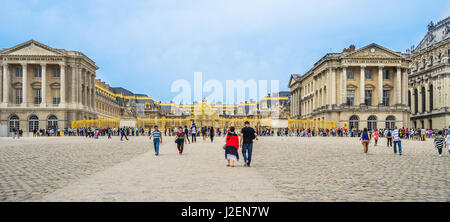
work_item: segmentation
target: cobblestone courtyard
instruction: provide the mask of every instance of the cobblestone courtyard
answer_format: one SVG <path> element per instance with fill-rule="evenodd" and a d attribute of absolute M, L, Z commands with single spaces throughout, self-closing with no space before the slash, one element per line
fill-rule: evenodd
<path fill-rule="evenodd" d="M 430 139 L 424 142 L 412 141 L 403 141 L 403 156 L 394 155 L 392 149 L 385 146 L 386 141 L 382 139 L 379 146 L 375 147 L 371 144 L 368 155 L 362 154 L 362 146 L 357 138 L 323 138 L 271 137 L 261 138 L 255 143 L 252 168 L 242 168 L 242 156 L 237 168 L 226 168 L 222 147 L 223 137 L 217 138 L 214 143 L 198 140 L 197 144 L 186 144 L 184 156 L 179 156 L 172 138 L 164 138 L 159 158 L 154 156 L 153 148 L 147 137 L 130 137 L 130 141 L 120 142 L 118 136 L 110 140 L 103 138 L 96 140 L 77 137 L 64 137 L 60 138 L 23 138 L 16 140 L 9 138 L 0 138 L 0 201 L 445 201 L 449 201 L 450 185 L 450 156 L 446 150 L 440 158 Z"/>

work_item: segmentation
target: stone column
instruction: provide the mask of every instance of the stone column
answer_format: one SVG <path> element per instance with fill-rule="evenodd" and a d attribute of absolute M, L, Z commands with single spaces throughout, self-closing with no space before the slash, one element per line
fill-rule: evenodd
<path fill-rule="evenodd" d="M 361 66 L 360 77 L 360 103 L 361 105 L 365 105 L 365 66 Z"/>
<path fill-rule="evenodd" d="M 397 81 L 396 88 L 397 86 L 396 93 L 396 104 L 402 104 L 401 93 L 401 66 L 397 66 Z"/>
<path fill-rule="evenodd" d="M 77 103 L 76 99 L 77 93 L 77 84 L 76 82 L 77 70 L 74 64 L 71 68 L 71 100 L 72 105 L 75 106 L 76 102 Z"/>
<path fill-rule="evenodd" d="M 64 106 L 66 103 L 66 82 L 65 67 L 66 67 L 64 63 L 60 63 L 60 94 L 61 100 L 60 104 Z"/>
<path fill-rule="evenodd" d="M 3 63 L 3 104 L 5 104 L 5 107 L 9 102 L 9 72 L 8 63 Z"/>
<path fill-rule="evenodd" d="M 92 95 L 91 100 L 92 98 L 91 104 L 93 112 L 94 111 L 96 111 L 96 106 L 95 101 L 96 95 L 95 80 L 95 76 L 93 73 L 92 78 Z"/>
<path fill-rule="evenodd" d="M 90 110 L 91 106 L 90 102 L 91 102 L 90 98 L 91 94 L 91 75 L 89 72 L 86 77 L 87 77 L 87 85 L 86 83 L 87 87 L 87 91 L 86 104 L 88 110 Z"/>
<path fill-rule="evenodd" d="M 5 74 L 3 67 L 6 65 L 2 64 L 1 67 L 0 72 L 1 70 L 2 75 L 0 77 L 0 83 L 1 91 L 0 91 L 2 95 L 0 98 L 0 104 L 4 102 L 2 102 L 3 98 L 3 77 Z"/>
<path fill-rule="evenodd" d="M 28 105 L 28 100 L 27 95 L 29 94 L 27 93 L 28 87 L 28 82 L 27 67 L 27 63 L 21 63 L 22 69 L 22 103 L 21 105 L 25 107 Z"/>
<path fill-rule="evenodd" d="M 342 70 L 341 79 L 341 87 L 342 99 L 341 104 L 347 104 L 347 66 L 343 66 Z"/>
<path fill-rule="evenodd" d="M 332 105 L 333 105 L 337 104 L 336 97 L 336 69 L 332 68 L 330 68 L 331 72 L 331 91 L 328 92 L 330 93 L 332 97 L 331 101 Z"/>
<path fill-rule="evenodd" d="M 425 108 L 424 112 L 431 111 L 429 108 L 430 108 L 429 90 L 429 83 L 425 83 L 427 84 L 424 84 L 425 90 Z"/>
<path fill-rule="evenodd" d="M 78 102 L 79 106 L 82 106 L 82 92 L 83 88 L 82 79 L 83 81 L 82 74 L 83 70 L 82 69 L 78 67 L 78 79 L 77 83 L 78 95 Z"/>
<path fill-rule="evenodd" d="M 45 107 L 47 106 L 47 102 L 46 91 L 47 91 L 46 86 L 47 77 L 46 68 L 46 63 L 41 63 L 42 74 L 41 81 L 41 93 L 42 101 L 40 105 L 41 107 Z"/>
<path fill-rule="evenodd" d="M 87 89 L 88 91 L 87 82 L 87 73 L 85 70 L 83 77 L 84 75 L 84 81 L 83 79 L 84 88 L 83 86 L 84 91 L 83 100 L 83 104 L 84 108 L 87 108 Z"/>
<path fill-rule="evenodd" d="M 377 68 L 379 68 L 378 79 L 378 104 L 380 107 L 383 103 L 383 70 L 384 66 L 381 65 Z"/>
<path fill-rule="evenodd" d="M 407 70 L 403 70 L 402 75 L 402 83 L 403 81 L 402 86 L 403 91 L 402 98 L 402 103 L 407 106 L 408 104 L 408 75 Z"/>

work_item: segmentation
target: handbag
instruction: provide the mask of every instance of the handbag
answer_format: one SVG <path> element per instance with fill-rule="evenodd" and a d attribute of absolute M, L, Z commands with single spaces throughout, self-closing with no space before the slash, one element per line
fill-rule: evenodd
<path fill-rule="evenodd" d="M 226 148 L 226 142 L 228 142 L 229 139 L 231 139 L 231 135 L 230 138 L 227 139 L 224 145 L 223 146 L 224 151 Z"/>

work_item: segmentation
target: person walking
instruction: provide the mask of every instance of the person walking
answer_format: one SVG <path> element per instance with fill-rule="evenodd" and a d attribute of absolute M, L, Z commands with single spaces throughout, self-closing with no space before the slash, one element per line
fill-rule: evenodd
<path fill-rule="evenodd" d="M 225 139 L 225 143 L 226 142 L 224 146 L 225 150 L 225 158 L 227 161 L 227 167 L 234 167 L 234 162 L 239 160 L 238 150 L 239 148 L 239 138 L 237 134 L 235 133 L 235 129 L 234 127 L 230 127 L 230 131 L 227 135 Z"/>
<path fill-rule="evenodd" d="M 179 152 L 179 155 L 182 155 L 184 146 L 184 142 L 186 137 L 185 131 L 184 133 L 181 126 L 177 129 L 179 129 L 176 134 L 175 136 L 176 138 L 175 142 L 177 143 L 177 148 Z"/>
<path fill-rule="evenodd" d="M 399 135 L 399 131 L 396 126 L 394 130 L 392 133 L 392 135 L 394 143 L 394 154 L 397 154 L 397 149 L 396 149 L 398 145 L 399 156 L 400 155 L 401 157 L 402 153 L 401 139 Z"/>
<path fill-rule="evenodd" d="M 153 130 L 150 135 L 149 138 L 150 140 L 153 136 L 153 141 L 155 153 L 155 156 L 158 156 L 159 154 L 159 146 L 162 142 L 162 132 L 158 130 L 158 126 L 155 125 Z"/>
<path fill-rule="evenodd" d="M 257 138 L 257 134 L 254 129 L 250 127 L 250 123 L 246 120 L 244 124 L 245 126 L 241 130 L 240 140 L 241 142 L 242 152 L 244 160 L 245 161 L 244 166 L 249 167 L 250 167 L 252 156 L 253 140 Z"/>
<path fill-rule="evenodd" d="M 368 132 L 367 128 L 364 128 L 364 129 L 361 135 L 360 139 L 362 142 L 363 147 L 365 155 L 366 154 L 368 153 L 368 146 L 371 139 L 371 137 L 369 133 Z"/>
<path fill-rule="evenodd" d="M 373 146 L 377 146 L 377 143 L 379 139 L 379 131 L 377 130 L 375 130 L 373 134 L 374 136 L 375 145 Z"/>
<path fill-rule="evenodd" d="M 207 133 L 206 127 L 202 127 L 201 130 L 202 135 L 203 139 L 204 142 L 206 139 L 206 131 Z"/>
<path fill-rule="evenodd" d="M 435 148 L 439 149 L 438 150 L 439 156 L 442 157 L 442 150 L 444 146 L 444 139 L 442 133 L 444 132 L 440 131 L 439 131 L 434 140 L 434 144 Z"/>
<path fill-rule="evenodd" d="M 215 135 L 215 132 L 214 127 L 211 126 L 210 129 L 209 134 L 211 141 L 212 143 Z"/>
<path fill-rule="evenodd" d="M 191 139 L 192 143 L 196 143 L 196 138 L 198 131 L 197 133 L 197 128 L 194 122 L 191 127 Z"/>
<path fill-rule="evenodd" d="M 387 143 L 387 147 L 392 147 L 392 131 L 389 129 L 387 129 L 386 132 Z"/>
<path fill-rule="evenodd" d="M 448 132 L 446 136 L 445 142 L 446 141 L 445 145 L 450 155 L 450 133 Z"/>
<path fill-rule="evenodd" d="M 127 141 L 128 139 L 126 133 L 127 135 L 127 133 L 124 128 L 120 128 L 121 137 L 121 141 L 123 141 L 123 138 L 124 136 Z"/>
<path fill-rule="evenodd" d="M 189 144 L 190 144 L 189 135 L 189 130 L 185 124 L 184 129 L 184 133 L 186 134 L 186 138 Z"/>

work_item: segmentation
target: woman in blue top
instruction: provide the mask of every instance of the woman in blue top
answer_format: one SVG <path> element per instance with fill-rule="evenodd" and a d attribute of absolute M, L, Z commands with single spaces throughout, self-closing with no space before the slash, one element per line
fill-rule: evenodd
<path fill-rule="evenodd" d="M 364 129 L 361 135 L 360 139 L 362 142 L 363 147 L 364 149 L 364 153 L 367 154 L 368 150 L 368 146 L 371 139 L 371 137 L 369 133 L 368 132 L 367 128 L 364 128 Z"/>

